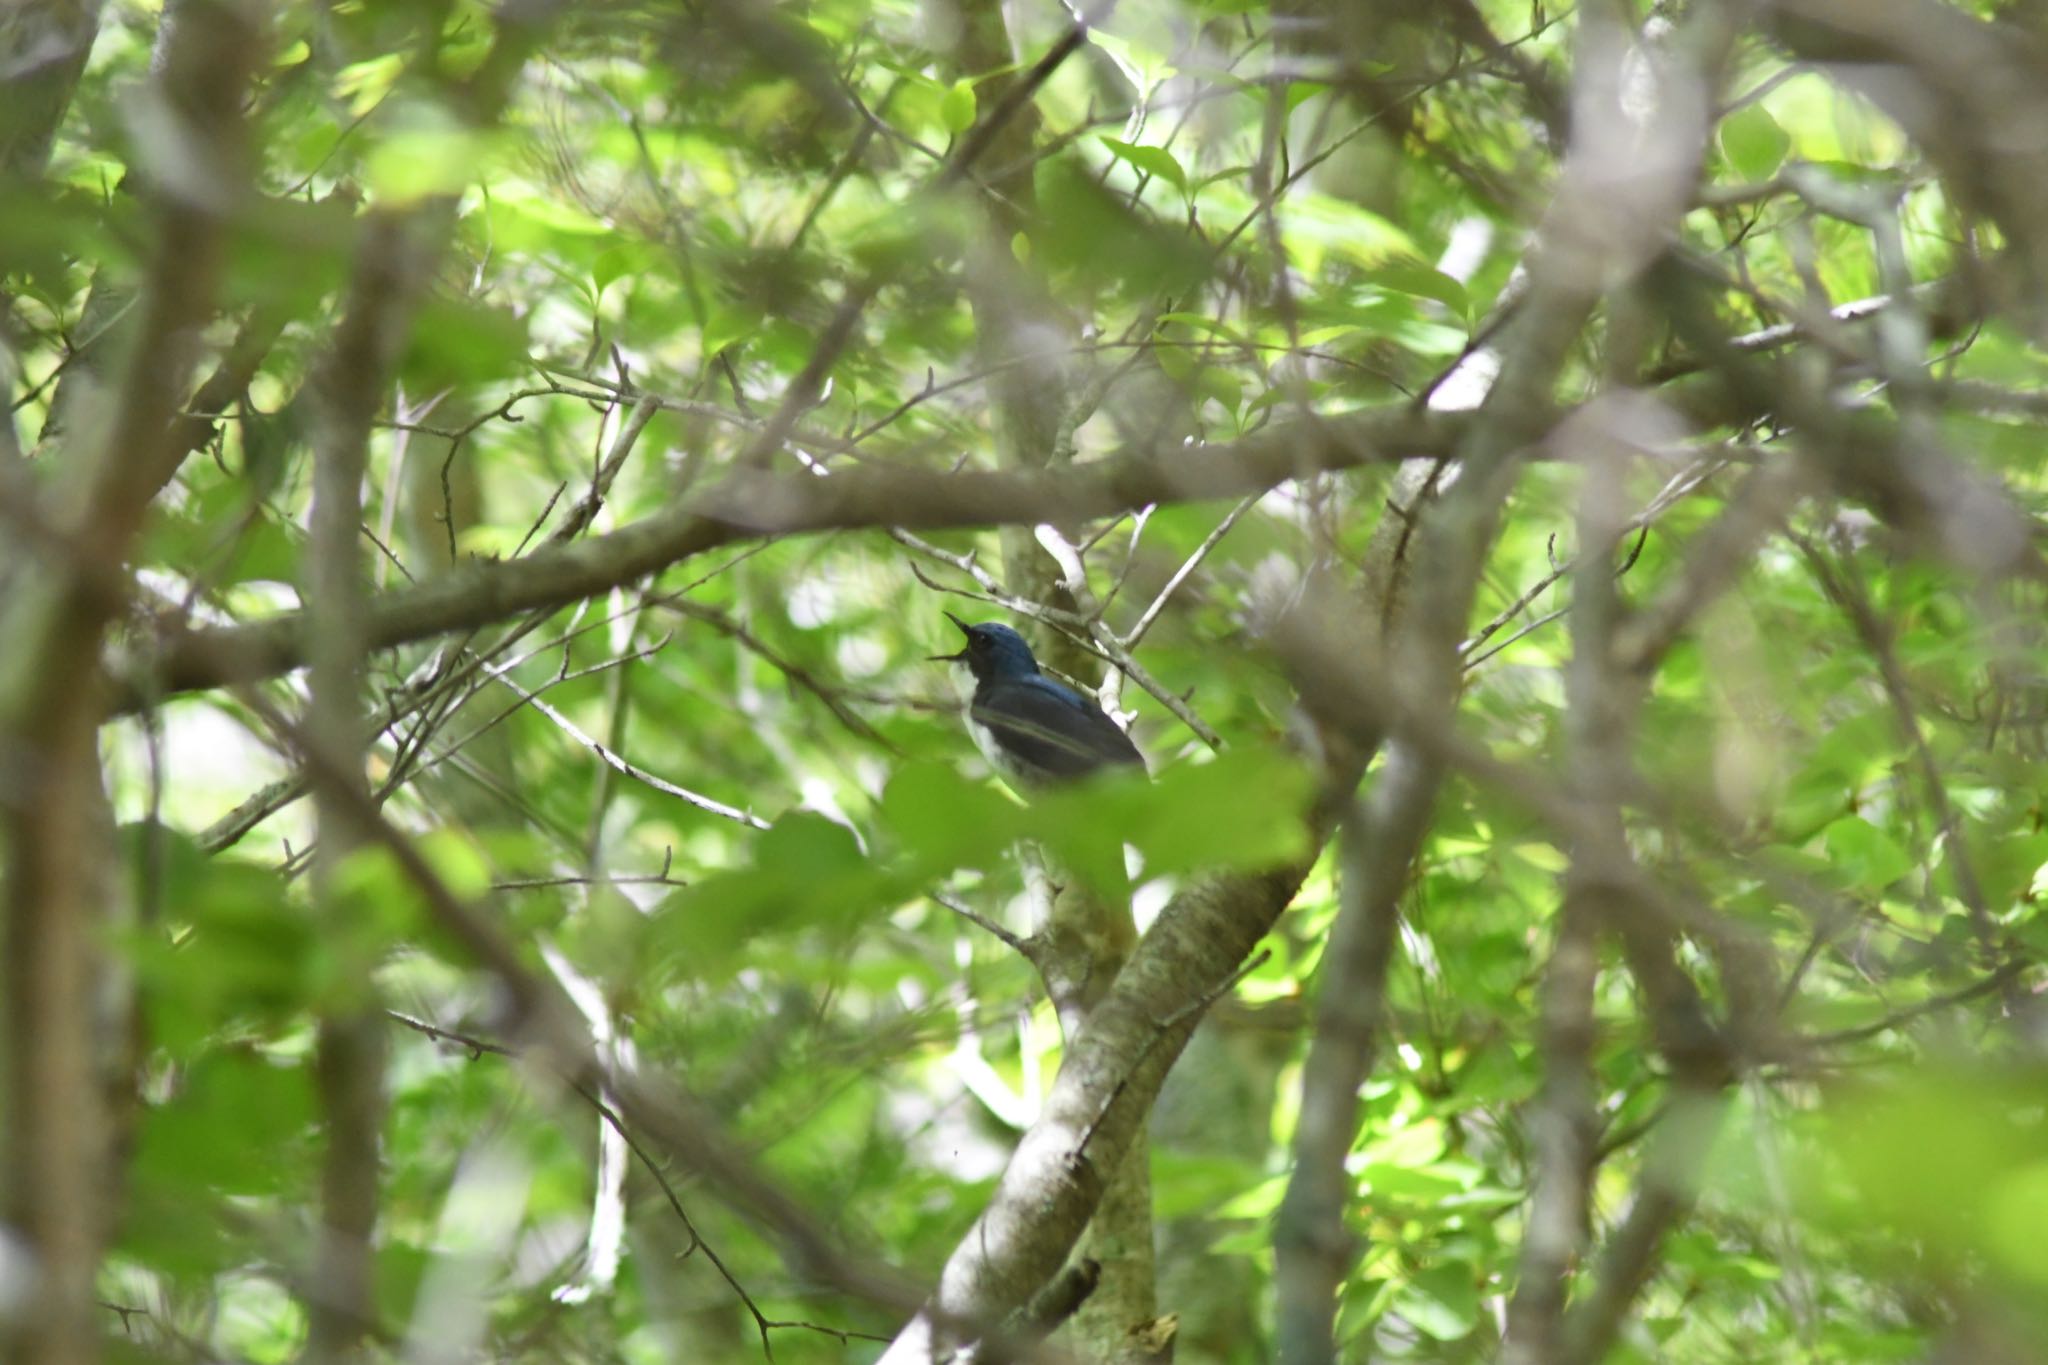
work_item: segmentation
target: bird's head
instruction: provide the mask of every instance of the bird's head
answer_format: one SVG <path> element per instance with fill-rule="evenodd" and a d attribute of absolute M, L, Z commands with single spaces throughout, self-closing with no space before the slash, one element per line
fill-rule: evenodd
<path fill-rule="evenodd" d="M 964 662 L 977 680 L 1035 675 L 1040 671 L 1029 646 L 1015 630 L 1001 623 L 968 624 L 949 612 L 945 613 L 966 638 L 963 648 L 956 655 L 932 656 L 935 661 Z"/>

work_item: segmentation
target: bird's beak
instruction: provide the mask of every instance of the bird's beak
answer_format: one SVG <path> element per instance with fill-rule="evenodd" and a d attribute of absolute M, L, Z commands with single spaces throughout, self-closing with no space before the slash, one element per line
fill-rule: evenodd
<path fill-rule="evenodd" d="M 928 656 L 928 661 L 947 662 L 956 662 L 965 660 L 967 656 L 967 650 L 964 644 L 962 650 L 955 654 L 950 655 Z M 942 613 L 965 635 L 971 635 L 970 627 L 958 617 L 949 612 Z"/>

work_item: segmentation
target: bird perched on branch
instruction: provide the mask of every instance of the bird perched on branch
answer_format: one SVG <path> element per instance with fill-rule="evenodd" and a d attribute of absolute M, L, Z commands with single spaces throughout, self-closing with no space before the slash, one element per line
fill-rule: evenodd
<path fill-rule="evenodd" d="M 1133 766 L 1144 771 L 1144 758 L 1123 730 L 1093 700 L 1042 673 L 1028 645 L 1016 631 L 998 622 L 970 625 L 948 612 L 947 616 L 967 639 L 960 653 L 934 657 L 935 661 L 964 663 L 975 683 L 968 709 L 969 727 L 978 745 L 1001 772 L 1028 787 L 1082 777 L 1106 767 Z"/>

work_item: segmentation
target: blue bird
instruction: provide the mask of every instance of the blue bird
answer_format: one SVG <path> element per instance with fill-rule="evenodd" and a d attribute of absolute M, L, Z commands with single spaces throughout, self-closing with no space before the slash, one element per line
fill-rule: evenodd
<path fill-rule="evenodd" d="M 1027 643 L 1016 631 L 998 622 L 970 625 L 948 612 L 947 616 L 966 637 L 964 648 L 955 655 L 933 656 L 936 661 L 965 663 L 975 682 L 968 709 L 969 725 L 977 744 L 1002 773 L 1029 787 L 1078 778 L 1108 766 L 1134 766 L 1144 771 L 1144 758 L 1123 730 L 1089 698 L 1042 673 Z"/>

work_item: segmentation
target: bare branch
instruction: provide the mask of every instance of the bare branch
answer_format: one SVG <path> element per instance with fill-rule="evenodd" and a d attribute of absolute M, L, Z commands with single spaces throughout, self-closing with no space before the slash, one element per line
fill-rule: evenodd
<path fill-rule="evenodd" d="M 523 701 L 613 769 L 653 789 L 677 798 L 701 810 L 756 829 L 768 829 L 769 822 L 747 811 L 741 810 L 648 773 L 632 764 L 586 733 L 564 714 L 513 679 L 509 670 L 484 662 L 481 666 L 486 673 L 521 697 Z"/>
<path fill-rule="evenodd" d="M 357 257 L 347 311 L 310 385 L 317 414 L 313 506 L 310 516 L 308 610 L 316 628 L 310 645 L 308 736 L 338 777 L 314 793 L 320 835 L 314 865 L 315 898 L 329 927 L 339 930 L 359 911 L 342 889 L 338 870 L 355 845 L 350 805 L 369 798 L 363 759 L 367 739 L 361 702 L 367 599 L 360 546 L 369 436 L 416 297 L 432 264 L 428 222 L 375 215 Z M 378 1211 L 384 1039 L 371 991 L 361 998 L 328 1001 L 316 1025 L 314 1072 L 328 1136 L 321 1171 L 321 1230 L 308 1312 L 307 1357 L 317 1365 L 351 1360 L 374 1325 L 374 1237 Z M 367 983 L 372 964 L 362 961 L 345 978 Z M 351 935 L 336 931 L 334 943 L 348 943 Z"/>
<path fill-rule="evenodd" d="M 1408 884 L 1410 853 L 1419 845 L 1431 817 L 1443 769 L 1407 747 L 1391 749 L 1368 800 L 1353 805 L 1343 831 L 1343 895 L 1317 984 L 1315 1029 L 1303 1070 L 1294 1148 L 1294 1167 L 1275 1227 L 1279 1359 L 1292 1365 L 1336 1360 L 1335 1320 L 1340 1290 L 1355 1260 L 1344 1213 L 1354 1205 L 1354 1182 L 1347 1163 L 1357 1136 L 1361 1089 L 1379 1053 L 1387 974 L 1398 938 L 1399 902 Z"/>

